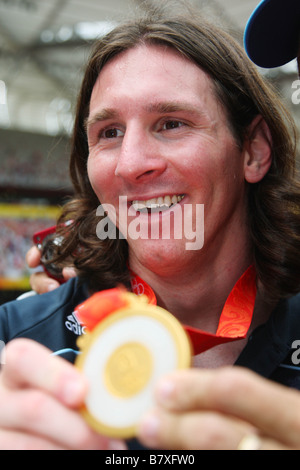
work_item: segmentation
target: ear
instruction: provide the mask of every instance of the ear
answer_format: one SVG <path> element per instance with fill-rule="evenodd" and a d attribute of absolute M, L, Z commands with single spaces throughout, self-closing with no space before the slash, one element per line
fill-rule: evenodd
<path fill-rule="evenodd" d="M 255 183 L 261 180 L 265 176 L 269 169 L 272 161 L 271 148 L 272 140 L 270 131 L 268 126 L 261 116 L 257 116 L 252 122 L 249 128 L 248 136 L 244 145 L 244 175 L 247 182 L 251 183 Z"/>

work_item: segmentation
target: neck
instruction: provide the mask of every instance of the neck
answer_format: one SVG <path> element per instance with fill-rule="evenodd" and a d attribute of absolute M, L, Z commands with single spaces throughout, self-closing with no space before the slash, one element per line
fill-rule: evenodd
<path fill-rule="evenodd" d="M 147 282 L 152 288 L 156 294 L 158 305 L 169 311 L 175 316 L 184 324 L 204 330 L 208 332 L 215 333 L 217 328 L 221 312 L 228 296 L 236 282 L 251 263 L 251 259 L 246 258 L 242 264 L 239 258 L 236 263 L 225 264 L 221 266 L 219 262 L 215 269 L 211 263 L 209 269 L 201 268 L 196 272 L 194 268 L 191 273 L 183 270 L 176 272 L 174 276 L 164 276 L 161 272 L 157 273 L 145 268 L 139 269 L 139 266 L 131 265 L 133 270 Z"/>

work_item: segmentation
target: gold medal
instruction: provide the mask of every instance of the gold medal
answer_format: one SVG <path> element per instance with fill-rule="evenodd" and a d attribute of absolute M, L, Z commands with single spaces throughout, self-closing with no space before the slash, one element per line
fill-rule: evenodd
<path fill-rule="evenodd" d="M 150 351 L 140 343 L 136 342 L 131 342 L 123 344 L 114 351 L 108 360 L 104 371 L 105 383 L 107 387 L 114 395 L 125 398 L 135 395 L 146 385 L 150 378 L 153 367 L 153 363 Z"/>
<path fill-rule="evenodd" d="M 190 367 L 192 352 L 189 338 L 181 325 L 175 317 L 165 310 L 157 306 L 148 304 L 146 297 L 120 291 L 126 300 L 125 305 L 113 312 L 106 315 L 92 331 L 79 339 L 79 345 L 81 352 L 77 359 L 76 364 L 88 378 L 90 385 L 84 408 L 82 412 L 89 424 L 97 431 L 108 436 L 118 438 L 129 438 L 134 437 L 137 423 L 146 410 L 154 406 L 153 395 L 153 390 L 159 378 L 173 370 Z M 81 312 L 85 317 L 84 304 L 79 307 L 77 314 Z M 99 293 L 99 309 L 101 312 L 101 293 Z M 95 297 L 93 301 L 93 316 L 95 313 Z"/>

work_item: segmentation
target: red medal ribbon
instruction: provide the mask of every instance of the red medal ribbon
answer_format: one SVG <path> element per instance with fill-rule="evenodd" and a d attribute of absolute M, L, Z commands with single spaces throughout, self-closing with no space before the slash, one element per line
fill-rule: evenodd
<path fill-rule="evenodd" d="M 252 321 L 256 295 L 256 275 L 254 266 L 250 266 L 237 282 L 230 293 L 223 308 L 220 318 L 216 334 L 209 333 L 183 324 L 186 331 L 189 335 L 193 346 L 194 354 L 197 355 L 217 345 L 246 338 L 249 329 Z M 131 280 L 132 292 L 138 295 L 145 294 L 148 298 L 150 303 L 155 304 L 157 303 L 155 294 L 150 286 L 138 276 L 131 272 Z"/>

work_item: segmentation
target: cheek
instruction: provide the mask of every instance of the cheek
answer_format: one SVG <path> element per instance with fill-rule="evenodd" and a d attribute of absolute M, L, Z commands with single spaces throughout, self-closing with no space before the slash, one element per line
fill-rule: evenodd
<path fill-rule="evenodd" d="M 236 187 L 240 188 L 244 183 L 243 157 L 235 145 L 228 145 L 226 141 L 221 147 L 217 146 L 201 148 L 190 162 L 189 178 L 190 184 L 197 187 L 205 198 L 210 197 L 226 198 L 234 191 Z"/>
<path fill-rule="evenodd" d="M 89 157 L 87 161 L 87 172 L 90 183 L 96 193 L 97 193 L 97 189 L 95 185 L 95 181 L 97 180 L 96 174 L 97 176 L 97 172 L 95 168 L 95 164 L 93 160 Z"/>
<path fill-rule="evenodd" d="M 210 150 L 208 146 L 204 147 L 199 145 L 194 147 L 191 151 L 181 155 L 181 158 L 177 159 L 180 163 L 180 175 L 188 182 L 191 187 L 194 187 L 203 191 L 209 188 L 217 176 L 219 169 L 217 163 L 217 153 L 215 149 Z"/>
<path fill-rule="evenodd" d="M 106 190 L 108 183 L 112 179 L 108 177 L 107 171 L 104 165 L 99 162 L 96 158 L 89 157 L 87 163 L 87 171 L 90 182 L 92 187 L 98 198 L 103 201 L 103 195 L 105 195 Z"/>

